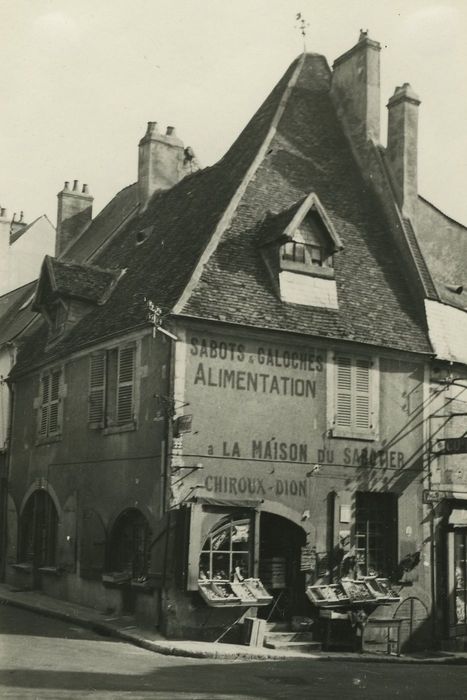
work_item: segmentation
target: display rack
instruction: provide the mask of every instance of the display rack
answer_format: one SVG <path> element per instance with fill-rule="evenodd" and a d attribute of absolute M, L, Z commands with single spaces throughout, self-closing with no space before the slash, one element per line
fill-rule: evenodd
<path fill-rule="evenodd" d="M 248 607 L 256 607 L 262 605 L 269 605 L 272 601 L 272 595 L 269 595 L 259 578 L 249 578 L 242 581 L 212 581 L 200 579 L 198 582 L 198 588 L 201 595 L 208 605 L 214 608 L 222 608 L 233 606 L 244 605 Z"/>

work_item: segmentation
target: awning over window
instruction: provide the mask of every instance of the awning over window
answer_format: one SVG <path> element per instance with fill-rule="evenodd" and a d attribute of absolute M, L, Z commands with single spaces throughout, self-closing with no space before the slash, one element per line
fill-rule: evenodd
<path fill-rule="evenodd" d="M 467 527 L 467 509 L 454 509 L 449 517 L 449 524 L 455 527 Z"/>

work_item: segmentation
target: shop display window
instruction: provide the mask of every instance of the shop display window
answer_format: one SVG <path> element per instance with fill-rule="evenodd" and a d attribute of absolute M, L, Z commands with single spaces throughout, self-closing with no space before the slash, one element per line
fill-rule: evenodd
<path fill-rule="evenodd" d="M 200 556 L 199 575 L 199 580 L 231 581 L 235 579 L 240 581 L 251 576 L 251 522 L 249 518 L 236 520 L 232 518 L 225 521 L 211 532 L 204 543 Z"/>
<path fill-rule="evenodd" d="M 466 625 L 467 586 L 466 582 L 467 574 L 467 529 L 457 529 L 454 533 L 454 574 L 455 596 L 455 618 L 456 624 Z"/>

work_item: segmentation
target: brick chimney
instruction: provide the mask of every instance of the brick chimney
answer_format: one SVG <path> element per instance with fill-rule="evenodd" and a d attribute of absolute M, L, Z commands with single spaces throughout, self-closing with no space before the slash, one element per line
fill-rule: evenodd
<path fill-rule="evenodd" d="M 188 173 L 198 169 L 194 155 L 190 148 L 184 148 L 183 142 L 176 136 L 174 127 L 168 126 L 165 134 L 160 133 L 156 122 L 148 122 L 146 133 L 139 143 L 138 181 L 140 209 L 145 209 L 153 193 L 157 190 L 169 189 L 183 178 Z"/>
<path fill-rule="evenodd" d="M 409 84 L 405 82 L 402 87 L 397 87 L 388 102 L 388 133 L 386 154 L 391 170 L 396 190 L 396 195 L 403 215 L 415 221 L 418 202 L 418 181 L 417 172 L 418 150 L 418 112 L 420 100 Z"/>
<path fill-rule="evenodd" d="M 65 181 L 63 190 L 57 194 L 58 200 L 56 244 L 55 256 L 58 256 L 67 248 L 69 244 L 81 234 L 88 225 L 92 219 L 92 211 L 93 197 L 89 194 L 88 185 L 84 184 L 80 190 L 78 181 L 74 179 L 73 189 L 70 189 L 69 182 Z"/>
<path fill-rule="evenodd" d="M 379 43 L 370 39 L 367 31 L 360 30 L 359 40 L 356 45 L 334 61 L 331 89 L 331 94 L 339 116 L 345 125 L 348 136 L 360 155 L 365 156 L 365 147 L 369 138 L 379 142 L 380 138 L 380 51 L 381 47 Z"/>

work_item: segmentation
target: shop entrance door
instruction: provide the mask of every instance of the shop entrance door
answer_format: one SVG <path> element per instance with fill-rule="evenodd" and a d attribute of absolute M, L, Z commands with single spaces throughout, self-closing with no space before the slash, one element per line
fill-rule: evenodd
<path fill-rule="evenodd" d="M 449 570 L 449 586 L 450 594 L 449 599 L 450 605 L 449 624 L 449 628 L 450 637 L 463 636 L 467 634 L 467 527 L 457 527 L 448 534 Z"/>
<path fill-rule="evenodd" d="M 300 563 L 301 547 L 305 545 L 306 540 L 305 531 L 288 519 L 263 511 L 260 516 L 259 575 L 267 590 L 274 596 L 273 604 L 259 610 L 259 616 L 266 619 L 275 620 L 288 620 L 294 615 L 305 615 L 308 603 L 305 594 L 305 575 L 300 570 Z"/>

